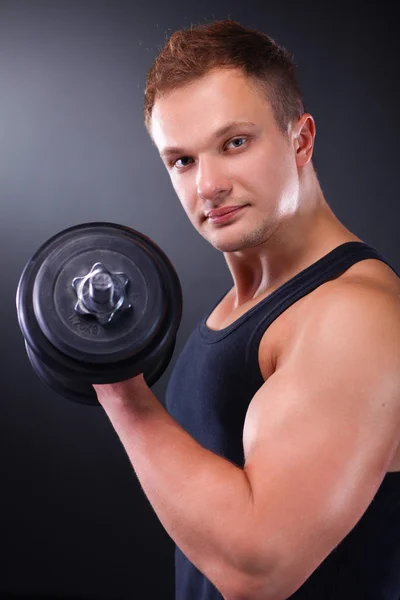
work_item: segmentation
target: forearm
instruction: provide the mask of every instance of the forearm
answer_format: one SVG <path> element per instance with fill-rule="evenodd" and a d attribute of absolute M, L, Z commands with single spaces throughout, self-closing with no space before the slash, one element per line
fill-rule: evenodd
<path fill-rule="evenodd" d="M 227 584 L 235 586 L 235 581 L 241 577 L 246 568 L 246 546 L 253 530 L 252 521 L 253 508 L 250 484 L 243 470 L 221 457 L 216 455 L 202 447 L 176 423 L 158 401 L 152 392 L 146 387 L 143 393 L 147 395 L 143 403 L 114 400 L 102 404 L 127 453 L 143 489 L 164 528 L 190 561 L 222 591 Z"/>

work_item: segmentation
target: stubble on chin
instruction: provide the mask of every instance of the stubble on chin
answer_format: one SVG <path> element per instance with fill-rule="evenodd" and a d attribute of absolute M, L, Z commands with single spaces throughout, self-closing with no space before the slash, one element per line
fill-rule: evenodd
<path fill-rule="evenodd" d="M 216 249 L 224 253 L 238 252 L 246 250 L 248 248 L 253 248 L 265 243 L 271 234 L 273 233 L 268 231 L 268 226 L 264 223 L 259 223 L 253 228 L 235 235 L 233 231 L 230 237 L 227 232 L 220 235 L 218 231 L 213 234 L 209 234 L 204 236 L 206 240 Z"/>

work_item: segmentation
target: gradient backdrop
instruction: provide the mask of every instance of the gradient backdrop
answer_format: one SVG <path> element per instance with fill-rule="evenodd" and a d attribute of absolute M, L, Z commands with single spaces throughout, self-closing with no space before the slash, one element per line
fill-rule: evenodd
<path fill-rule="evenodd" d="M 335 213 L 353 232 L 383 253 L 397 270 L 400 266 L 398 235 L 398 110 L 399 102 L 397 29 L 387 1 L 352 8 L 351 2 L 340 4 L 227 0 L 127 2 L 121 1 L 8 0 L 0 2 L 0 216 L 1 322 L 0 491 L 1 596 L 119 600 L 135 598 L 173 600 L 173 544 L 160 525 L 139 484 L 116 435 L 101 408 L 83 407 L 60 397 L 44 386 L 31 369 L 16 319 L 15 291 L 23 266 L 42 243 L 61 230 L 85 221 L 100 220 L 128 224 L 154 239 L 173 261 L 182 283 L 185 307 L 173 362 L 153 390 L 162 402 L 170 370 L 195 323 L 231 283 L 223 256 L 206 243 L 191 226 L 172 189 L 167 174 L 145 130 L 142 115 L 144 80 L 156 52 L 175 29 L 216 19 L 231 18 L 264 31 L 294 52 L 308 111 L 316 118 L 317 134 L 315 160 L 323 190 Z"/>

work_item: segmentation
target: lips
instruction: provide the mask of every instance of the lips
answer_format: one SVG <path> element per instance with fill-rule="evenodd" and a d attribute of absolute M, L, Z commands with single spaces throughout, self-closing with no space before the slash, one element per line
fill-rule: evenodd
<path fill-rule="evenodd" d="M 206 215 L 207 218 L 214 218 L 222 216 L 230 213 L 242 207 L 240 206 L 231 206 L 229 207 L 222 208 L 220 209 L 216 209 L 208 212 Z"/>

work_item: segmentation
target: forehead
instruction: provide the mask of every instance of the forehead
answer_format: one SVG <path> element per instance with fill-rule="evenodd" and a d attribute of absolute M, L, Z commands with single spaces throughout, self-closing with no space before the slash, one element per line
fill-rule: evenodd
<path fill-rule="evenodd" d="M 250 122 L 259 123 L 264 120 L 272 120 L 272 111 L 264 95 L 254 85 L 251 80 L 236 70 L 217 70 L 185 86 L 175 90 L 156 100 L 152 115 L 152 136 L 156 145 L 160 152 L 167 146 L 184 144 L 188 142 L 192 143 L 198 139 L 204 139 L 229 122 Z"/>

